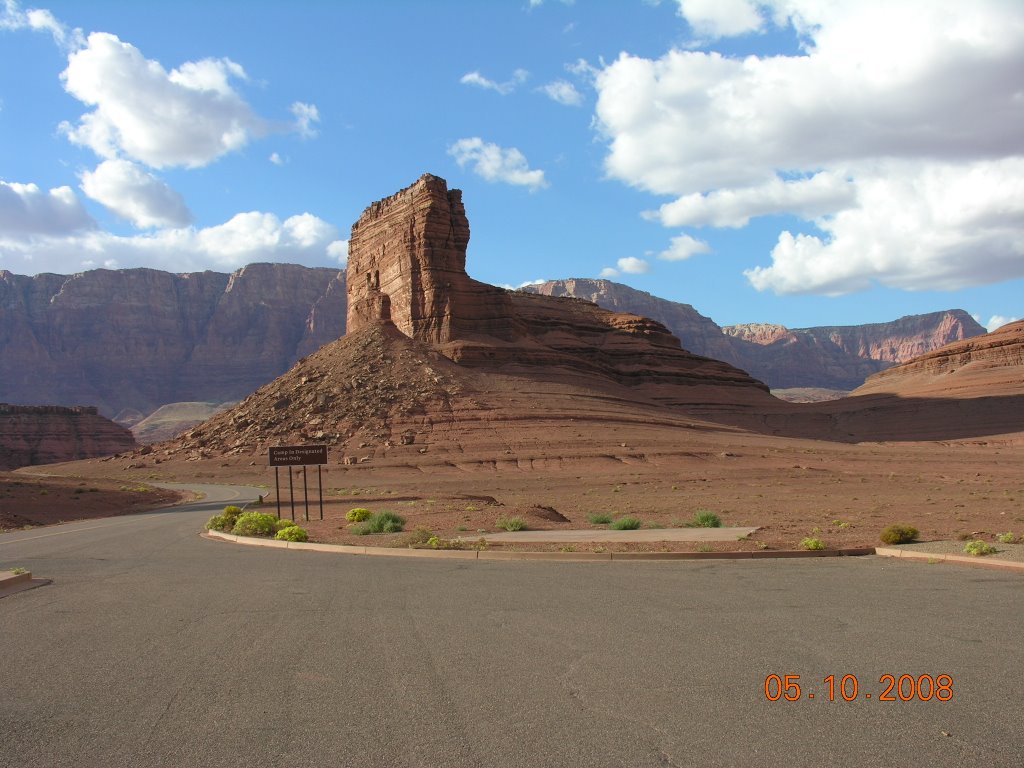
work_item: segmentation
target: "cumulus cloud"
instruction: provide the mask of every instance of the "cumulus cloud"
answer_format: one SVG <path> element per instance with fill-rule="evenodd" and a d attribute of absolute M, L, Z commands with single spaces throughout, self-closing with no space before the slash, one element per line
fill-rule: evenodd
<path fill-rule="evenodd" d="M 468 164 L 472 166 L 472 171 L 489 182 L 501 182 L 527 187 L 534 190 L 548 186 L 543 170 L 535 169 L 531 170 L 525 156 L 516 148 L 503 148 L 496 144 L 484 142 L 480 137 L 460 139 L 448 149 L 448 154 L 453 156 L 461 169 Z"/>
<path fill-rule="evenodd" d="M 108 33 L 91 33 L 85 47 L 69 56 L 68 65 L 61 77 L 67 92 L 93 109 L 82 116 L 76 125 L 65 123 L 62 128 L 72 142 L 88 147 L 107 160 L 123 155 L 154 168 L 181 166 L 192 168 L 205 166 L 224 154 L 244 147 L 252 137 L 267 133 L 268 127 L 234 89 L 233 81 L 246 79 L 244 68 L 227 58 L 188 62 L 169 72 L 157 61 L 146 59 L 137 48 Z"/>
<path fill-rule="evenodd" d="M 223 224 L 205 228 L 187 227 L 169 228 L 130 237 L 117 236 L 105 231 L 87 230 L 63 236 L 16 236 L 0 227 L 0 267 L 16 271 L 68 273 L 108 264 L 126 267 L 149 267 L 173 271 L 230 270 L 257 261 L 290 262 L 316 266 L 337 264 L 340 251 L 338 228 L 308 213 L 292 216 L 282 221 L 275 214 L 259 212 L 239 213 Z"/>
<path fill-rule="evenodd" d="M 613 278 L 619 276 L 619 271 L 612 267 L 605 267 L 599 272 L 599 277 L 604 278 Z"/>
<path fill-rule="evenodd" d="M 460 83 L 479 87 L 484 89 L 496 91 L 500 94 L 505 95 L 513 92 L 516 88 L 527 80 L 529 75 L 528 71 L 524 69 L 516 69 L 509 80 L 502 82 L 498 82 L 490 79 L 484 76 L 478 71 L 473 71 L 466 74 L 460 79 Z"/>
<path fill-rule="evenodd" d="M 349 240 L 336 240 L 328 244 L 326 251 L 328 256 L 343 266 L 347 264 L 349 252 Z"/>
<path fill-rule="evenodd" d="M 1019 320 L 1017 316 L 1010 317 L 999 315 L 993 315 L 985 325 L 986 329 L 990 333 L 1007 324 Z"/>
<path fill-rule="evenodd" d="M 132 162 L 124 160 L 105 160 L 94 171 L 81 173 L 81 187 L 87 196 L 97 201 L 119 216 L 141 228 L 185 226 L 192 221 L 192 216 L 181 196 L 167 185 Z"/>
<path fill-rule="evenodd" d="M 782 293 L 846 293 L 878 283 L 907 289 L 954 288 L 1024 275 L 1020 176 L 1024 153 L 1024 106 L 1018 74 L 1024 70 L 1024 26 L 1018 5 L 1000 0 L 884 2 L 822 3 L 805 0 L 738 2 L 748 12 L 717 16 L 726 4 L 680 0 L 680 13 L 707 35 L 736 35 L 773 24 L 791 24 L 804 42 L 801 55 L 730 58 L 714 52 L 672 50 L 656 60 L 624 54 L 597 73 L 597 125 L 608 144 L 606 175 L 672 200 L 651 215 L 667 226 L 743 227 L 754 217 L 788 213 L 809 222 L 804 232 L 780 232 L 770 264 L 746 271 L 753 286 Z"/>
<path fill-rule="evenodd" d="M 539 90 L 552 100 L 560 104 L 568 106 L 580 106 L 583 102 L 583 96 L 576 89 L 573 84 L 565 80 L 557 80 L 542 86 Z"/>
<path fill-rule="evenodd" d="M 761 30 L 764 24 L 758 9 L 759 4 L 753 0 L 677 0 L 679 7 L 678 14 L 685 18 L 695 32 L 700 35 L 714 38 L 740 35 Z"/>
<path fill-rule="evenodd" d="M 74 191 L 68 186 L 57 187 L 44 192 L 37 185 L 0 181 L 0 237 L 7 236 L 21 237 L 33 235 L 56 236 L 94 228 L 96 224 L 86 211 Z"/>
<path fill-rule="evenodd" d="M 688 259 L 695 255 L 712 252 L 710 246 L 705 242 L 684 234 L 676 237 L 672 238 L 669 248 L 657 255 L 659 259 L 670 261 L 679 261 Z"/>
<path fill-rule="evenodd" d="M 276 152 L 272 152 L 268 159 L 273 164 L 279 166 L 283 165 L 286 161 L 280 154 Z"/>

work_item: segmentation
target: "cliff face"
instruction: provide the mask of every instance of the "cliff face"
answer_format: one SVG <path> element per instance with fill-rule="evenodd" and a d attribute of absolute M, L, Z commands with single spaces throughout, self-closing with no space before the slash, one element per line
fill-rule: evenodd
<path fill-rule="evenodd" d="M 0 403 L 0 471 L 19 467 L 103 456 L 130 450 L 137 446 L 130 431 L 99 415 L 94 407 L 18 406 Z"/>
<path fill-rule="evenodd" d="M 406 336 L 434 347 L 451 360 L 465 365 L 508 372 L 542 367 L 566 378 L 600 376 L 628 385 L 655 381 L 692 384 L 717 383 L 744 389 L 765 390 L 764 386 L 728 364 L 687 353 L 664 325 L 646 317 L 603 309 L 588 301 L 511 292 L 470 279 L 465 270 L 469 227 L 459 190 L 448 190 L 444 180 L 428 174 L 406 189 L 368 207 L 351 231 L 347 280 L 349 294 L 348 331 L 351 335 L 380 320 L 390 320 Z"/>
<path fill-rule="evenodd" d="M 668 301 L 608 280 L 567 279 L 524 288 L 524 292 L 583 298 L 609 309 L 636 313 L 658 320 L 679 338 L 684 348 L 694 353 L 729 362 L 775 388 L 805 387 L 850 390 L 862 384 L 866 378 L 892 365 L 941 346 L 951 341 L 983 334 L 985 330 L 960 309 L 901 318 L 895 322 L 864 325 L 790 329 L 778 324 L 762 323 L 721 327 L 686 304 Z"/>
<path fill-rule="evenodd" d="M 46 274 L 28 278 L 0 270 L 0 390 L 0 399 L 29 403 L 91 403 L 110 416 L 128 408 L 147 414 L 164 403 L 203 400 L 237 400 L 284 371 L 297 359 L 344 333 L 344 275 L 338 271 L 280 264 L 254 264 L 228 275 L 214 272 L 175 274 L 146 269 L 96 270 L 69 276 Z"/>
<path fill-rule="evenodd" d="M 1024 381 L 1024 320 L 1005 325 L 991 333 L 978 337 L 956 341 L 873 376 L 851 394 L 894 394 L 904 397 L 933 397 L 966 398 L 1001 396 L 1021 397 Z"/>

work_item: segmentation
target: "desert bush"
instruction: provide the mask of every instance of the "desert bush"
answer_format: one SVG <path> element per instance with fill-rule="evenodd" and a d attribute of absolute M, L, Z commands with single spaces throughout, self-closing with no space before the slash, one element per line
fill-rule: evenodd
<path fill-rule="evenodd" d="M 276 533 L 287 528 L 292 527 L 298 525 L 295 521 L 288 519 L 283 518 L 279 519 L 276 519 L 274 523 L 274 532 Z"/>
<path fill-rule="evenodd" d="M 234 522 L 222 514 L 218 514 L 211 517 L 205 525 L 206 530 L 229 531 L 234 527 Z"/>
<path fill-rule="evenodd" d="M 996 553 L 998 550 L 993 546 L 981 540 L 975 540 L 967 543 L 964 548 L 964 552 L 973 556 L 983 556 Z"/>
<path fill-rule="evenodd" d="M 508 532 L 514 532 L 527 530 L 527 523 L 521 518 L 514 517 L 510 518 L 499 518 L 496 522 L 495 526 Z"/>
<path fill-rule="evenodd" d="M 826 548 L 825 544 L 821 539 L 809 537 L 801 540 L 800 545 L 804 550 L 823 550 Z"/>
<path fill-rule="evenodd" d="M 883 543 L 891 545 L 909 543 L 917 539 L 919 532 L 916 528 L 908 525 L 896 524 L 887 527 L 881 532 L 880 538 Z"/>
<path fill-rule="evenodd" d="M 278 520 L 274 515 L 257 512 L 243 512 L 237 519 L 231 532 L 236 535 L 247 536 L 271 536 L 276 533 Z"/>
<path fill-rule="evenodd" d="M 638 518 L 631 516 L 625 516 L 613 521 L 610 525 L 610 529 L 615 530 L 633 530 L 641 528 L 641 522 Z"/>
<path fill-rule="evenodd" d="M 280 540 L 294 542 L 304 542 L 308 541 L 308 534 L 306 530 L 296 525 L 292 524 L 277 531 L 274 537 L 276 540 Z"/>
<path fill-rule="evenodd" d="M 588 515 L 588 519 L 591 524 L 608 524 L 612 522 L 612 515 L 607 513 L 593 513 Z"/>
<path fill-rule="evenodd" d="M 716 528 L 723 526 L 721 520 L 717 514 L 705 509 L 698 509 L 695 513 L 691 523 L 691 527 Z"/>
<path fill-rule="evenodd" d="M 1015 535 L 1011 532 L 1007 532 L 1005 533 L 1001 533 L 996 535 L 996 539 L 1001 543 L 1006 544 L 1010 544 L 1015 543 L 1016 539 Z"/>
<path fill-rule="evenodd" d="M 346 515 L 346 520 L 353 523 L 362 522 L 370 518 L 373 514 L 370 510 L 363 508 L 352 508 Z"/>
<path fill-rule="evenodd" d="M 384 511 L 372 515 L 359 525 L 352 530 L 358 535 L 362 535 L 399 532 L 403 530 L 406 520 L 402 517 L 392 512 Z"/>
<path fill-rule="evenodd" d="M 230 521 L 231 527 L 236 523 L 239 516 L 243 514 L 243 510 L 239 507 L 235 505 L 230 505 L 225 507 L 221 515 Z"/>

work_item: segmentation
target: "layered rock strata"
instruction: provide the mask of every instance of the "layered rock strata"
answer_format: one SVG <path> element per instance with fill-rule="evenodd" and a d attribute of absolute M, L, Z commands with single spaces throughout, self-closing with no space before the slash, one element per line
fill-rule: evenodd
<path fill-rule="evenodd" d="M 0 403 L 0 470 L 109 455 L 134 449 L 137 445 L 130 431 L 99 415 L 95 407 L 24 406 Z"/>
<path fill-rule="evenodd" d="M 398 330 L 417 341 L 433 346 L 448 358 L 463 365 L 509 373 L 534 374 L 542 367 L 545 376 L 574 380 L 600 376 L 625 385 L 664 385 L 677 388 L 663 397 L 674 402 L 746 399 L 750 392 L 764 393 L 767 387 L 730 365 L 686 352 L 662 323 L 632 314 L 605 310 L 588 301 L 511 292 L 470 279 L 465 270 L 469 226 L 459 190 L 448 190 L 445 180 L 428 174 L 409 187 L 368 207 L 353 227 L 349 244 L 348 281 L 348 333 L 356 333 L 384 316 L 380 310 L 384 301 L 389 305 L 388 316 Z M 704 384 L 722 385 L 715 391 L 698 393 L 678 388 Z"/>

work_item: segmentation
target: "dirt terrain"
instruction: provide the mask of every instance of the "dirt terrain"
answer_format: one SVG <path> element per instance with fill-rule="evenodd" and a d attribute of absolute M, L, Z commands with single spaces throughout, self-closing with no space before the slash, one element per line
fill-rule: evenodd
<path fill-rule="evenodd" d="M 180 493 L 153 487 L 145 483 L 129 478 L 105 479 L 70 476 L 38 476 L 28 472 L 49 471 L 47 467 L 18 472 L 0 472 L 0 531 L 28 527 L 134 513 L 173 504 L 181 499 Z"/>

